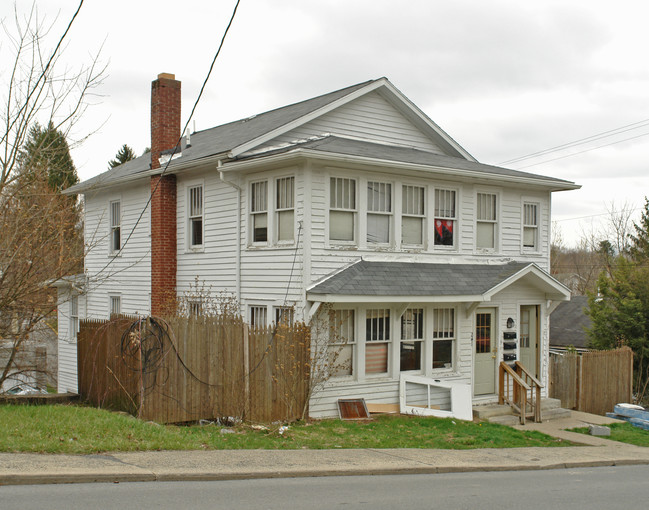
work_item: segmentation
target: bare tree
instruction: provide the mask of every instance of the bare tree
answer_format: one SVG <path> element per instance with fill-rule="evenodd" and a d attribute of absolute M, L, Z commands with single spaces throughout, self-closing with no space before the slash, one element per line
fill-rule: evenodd
<path fill-rule="evenodd" d="M 67 136 L 89 106 L 89 98 L 96 87 L 101 84 L 105 69 L 98 64 L 98 57 L 92 58 L 88 64 L 72 69 L 63 65 L 62 56 L 67 43 L 67 34 L 82 5 L 82 0 L 63 33 L 54 40 L 50 50 L 50 41 L 53 36 L 53 26 L 38 16 L 35 4 L 23 15 L 15 5 L 13 19 L 1 21 L 0 46 L 5 54 L 11 53 L 12 65 L 0 73 L 0 232 L 0 342 L 5 355 L 0 366 L 0 389 L 6 380 L 19 378 L 21 374 L 33 373 L 33 367 L 26 363 L 23 354 L 28 339 L 35 328 L 54 313 L 58 304 L 48 285 L 83 269 L 84 249 L 80 236 L 79 207 L 75 197 L 63 196 L 49 184 L 48 158 L 40 158 L 33 152 L 52 148 L 39 145 L 30 148 L 32 157 L 24 158 L 24 149 L 32 128 L 39 123 Z"/>

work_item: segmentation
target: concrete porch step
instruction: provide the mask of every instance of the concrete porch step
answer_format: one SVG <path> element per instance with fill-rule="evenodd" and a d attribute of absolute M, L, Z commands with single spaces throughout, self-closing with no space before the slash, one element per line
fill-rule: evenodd
<path fill-rule="evenodd" d="M 512 426 L 519 423 L 519 417 L 515 415 L 511 407 L 507 405 L 491 404 L 478 405 L 473 407 L 473 413 L 474 419 L 489 421 L 491 423 L 495 423 Z M 561 408 L 561 403 L 559 399 L 549 398 L 543 398 L 541 401 L 541 415 L 543 421 L 564 418 L 570 416 L 570 411 L 566 409 Z"/>

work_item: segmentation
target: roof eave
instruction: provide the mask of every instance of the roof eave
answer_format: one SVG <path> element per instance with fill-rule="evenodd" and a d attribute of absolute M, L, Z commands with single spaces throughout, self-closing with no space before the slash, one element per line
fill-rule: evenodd
<path fill-rule="evenodd" d="M 437 295 L 433 296 L 427 295 L 358 295 L 332 294 L 320 294 L 307 291 L 306 296 L 307 300 L 313 302 L 336 303 L 384 303 L 388 302 L 393 303 L 469 303 L 489 301 L 482 295 Z"/>
<path fill-rule="evenodd" d="M 563 191 L 579 189 L 581 186 L 568 181 L 549 179 L 541 179 L 530 177 L 509 176 L 445 167 L 380 159 L 362 156 L 352 156 L 344 154 L 324 152 L 312 149 L 298 147 L 287 152 L 266 156 L 261 156 L 248 160 L 225 162 L 221 170 L 225 172 L 257 167 L 261 162 L 274 163 L 300 158 L 304 158 L 341 163 L 369 164 L 394 170 L 396 168 L 404 170 L 421 171 L 471 179 L 489 177 L 490 180 L 495 180 L 500 182 L 515 183 L 528 186 L 532 185 L 542 187 L 554 191 Z"/>

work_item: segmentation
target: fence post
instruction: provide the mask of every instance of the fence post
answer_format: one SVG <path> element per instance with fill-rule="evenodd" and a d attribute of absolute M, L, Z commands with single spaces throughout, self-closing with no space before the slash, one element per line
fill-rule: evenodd
<path fill-rule="evenodd" d="M 249 338 L 249 329 L 248 325 L 244 323 L 243 326 L 243 354 L 244 376 L 244 414 L 246 419 L 250 419 L 250 361 Z"/>

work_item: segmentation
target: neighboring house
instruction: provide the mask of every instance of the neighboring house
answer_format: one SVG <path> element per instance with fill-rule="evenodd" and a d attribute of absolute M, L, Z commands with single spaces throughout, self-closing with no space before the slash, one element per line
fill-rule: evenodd
<path fill-rule="evenodd" d="M 400 374 L 407 373 L 471 385 L 474 402 L 493 401 L 497 392 L 497 366 L 501 359 L 520 358 L 543 382 L 547 379 L 548 318 L 557 304 L 570 298 L 570 291 L 548 274 L 551 192 L 578 189 L 573 182 L 480 164 L 384 77 L 187 136 L 173 156 L 172 151 L 180 136 L 180 82 L 163 73 L 152 84 L 152 152 L 66 190 L 85 195 L 85 239 L 92 247 L 86 258 L 87 291 L 70 302 L 66 321 L 74 328 L 72 317 L 107 318 L 111 312 L 159 314 L 170 297 L 187 294 L 196 280 L 235 296 L 245 317 L 254 324 L 274 322 L 287 304 L 295 306 L 295 318 L 308 321 L 317 316 L 330 323 L 324 330 L 340 354 L 338 370 L 310 402 L 311 416 L 335 416 L 337 398 L 364 397 L 369 402 L 398 403 Z M 76 390 L 73 336 L 61 326 L 59 387 Z M 157 190 L 145 211 L 152 189 Z"/>
<path fill-rule="evenodd" d="M 550 323 L 550 349 L 558 351 L 562 351 L 573 348 L 579 351 L 584 351 L 588 349 L 589 340 L 585 330 L 591 327 L 590 319 L 585 312 L 588 307 L 588 296 L 572 296 L 571 300 L 560 304 L 554 311 L 551 316 Z"/>

